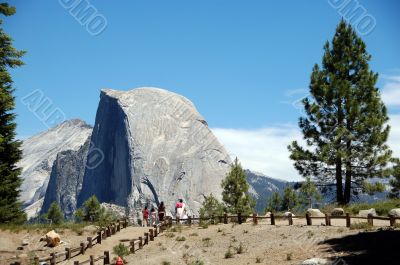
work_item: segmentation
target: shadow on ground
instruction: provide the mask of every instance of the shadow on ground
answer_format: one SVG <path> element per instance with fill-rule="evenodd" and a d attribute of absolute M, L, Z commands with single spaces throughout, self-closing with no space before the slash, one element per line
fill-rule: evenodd
<path fill-rule="evenodd" d="M 362 264 L 372 264 L 376 265 L 380 264 L 389 265 L 393 264 L 400 265 L 400 231 L 375 231 L 373 232 L 362 232 L 358 234 L 346 236 L 342 238 L 336 238 L 327 240 L 321 243 L 330 245 L 335 252 L 344 252 L 343 260 L 346 262 L 341 264 L 355 265 Z"/>

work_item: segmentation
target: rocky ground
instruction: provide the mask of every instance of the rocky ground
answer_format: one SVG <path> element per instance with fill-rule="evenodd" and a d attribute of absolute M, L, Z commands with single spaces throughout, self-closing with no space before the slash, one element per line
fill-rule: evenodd
<path fill-rule="evenodd" d="M 196 225 L 189 228 L 184 226 L 165 233 L 158 237 L 142 250 L 126 258 L 128 264 L 189 264 L 193 265 L 208 264 L 300 264 L 304 261 L 313 258 L 326 258 L 332 264 L 399 264 L 400 254 L 396 248 L 400 240 L 400 230 L 395 230 L 378 227 L 388 225 L 384 222 L 375 221 L 376 226 L 373 231 L 355 230 L 346 229 L 344 222 L 335 220 L 330 227 L 323 226 L 316 222 L 314 226 L 305 226 L 305 220 L 294 219 L 294 226 L 288 226 L 286 221 L 278 221 L 276 226 L 271 226 L 264 221 L 255 226 L 250 223 L 239 225 L 231 224 L 210 226 L 204 229 Z M 16 234 L 8 231 L 0 231 L 0 264 L 10 264 L 13 256 L 19 255 L 28 256 L 37 253 L 41 256 L 56 250 L 44 247 L 44 243 L 38 242 L 42 234 L 36 231 L 28 232 L 24 231 Z M 147 228 L 131 227 L 108 239 L 100 246 L 96 246 L 84 256 L 78 256 L 79 261 L 87 260 L 90 255 L 98 256 L 105 250 L 112 250 L 113 246 L 118 244 L 120 239 L 133 238 L 143 235 Z M 93 235 L 94 227 L 86 227 L 82 234 L 66 230 L 61 233 L 63 244 L 59 247 L 61 252 L 65 247 L 77 245 L 88 236 Z M 22 241 L 26 241 L 30 244 L 21 251 L 15 250 L 20 246 Z M 61 264 L 73 264 L 73 260 Z"/>

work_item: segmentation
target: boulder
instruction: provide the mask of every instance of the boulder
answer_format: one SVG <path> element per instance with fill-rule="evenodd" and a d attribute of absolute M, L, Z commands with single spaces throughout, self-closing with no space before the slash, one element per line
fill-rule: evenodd
<path fill-rule="evenodd" d="M 334 216 L 341 216 L 345 215 L 345 211 L 341 208 L 335 208 L 331 211 L 331 215 Z"/>
<path fill-rule="evenodd" d="M 294 217 L 296 216 L 292 213 L 288 211 L 289 212 L 285 212 L 284 215 L 287 219 L 291 213 L 292 217 Z"/>
<path fill-rule="evenodd" d="M 318 209 L 311 209 L 311 208 L 307 210 L 307 213 L 312 217 L 323 217 L 326 215 L 323 213 Z"/>
<path fill-rule="evenodd" d="M 397 209 L 393 209 L 389 211 L 389 216 L 400 217 L 400 208 L 395 208 Z"/>
<path fill-rule="evenodd" d="M 46 238 L 47 246 L 50 247 L 55 247 L 59 246 L 59 245 L 61 241 L 60 236 L 53 230 L 46 234 Z"/>
<path fill-rule="evenodd" d="M 376 211 L 374 208 L 372 208 L 368 210 L 360 210 L 358 216 L 361 217 L 368 217 L 369 214 L 372 214 L 373 216 L 377 216 Z"/>
<path fill-rule="evenodd" d="M 328 260 L 327 259 L 319 258 L 314 258 L 307 260 L 300 264 L 305 265 L 321 265 L 328 264 Z"/>

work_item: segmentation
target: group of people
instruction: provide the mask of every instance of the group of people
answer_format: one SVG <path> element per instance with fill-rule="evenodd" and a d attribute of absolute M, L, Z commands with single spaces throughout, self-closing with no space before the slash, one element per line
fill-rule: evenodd
<path fill-rule="evenodd" d="M 153 207 L 152 207 L 149 212 L 149 207 L 147 206 L 146 205 L 142 212 L 143 216 L 143 220 L 142 225 L 145 226 L 153 226 L 159 222 L 162 222 L 166 216 L 166 210 L 164 202 L 161 202 L 157 210 Z M 176 218 L 182 219 L 186 219 L 187 218 L 186 209 L 186 205 L 181 198 L 176 204 L 175 206 L 175 210 Z"/>

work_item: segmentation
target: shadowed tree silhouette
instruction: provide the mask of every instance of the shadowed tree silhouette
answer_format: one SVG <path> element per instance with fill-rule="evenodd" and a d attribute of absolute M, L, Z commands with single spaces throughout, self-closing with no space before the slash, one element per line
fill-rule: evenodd
<path fill-rule="evenodd" d="M 335 252 L 343 252 L 344 256 L 342 257 L 346 264 L 350 265 L 361 264 L 365 265 L 368 264 L 374 264 L 396 265 L 400 264 L 400 253 L 399 249 L 400 235 L 400 230 L 395 231 L 385 230 L 386 231 L 363 232 L 353 235 L 346 236 L 341 238 L 328 239 L 320 244 L 329 244 Z"/>

